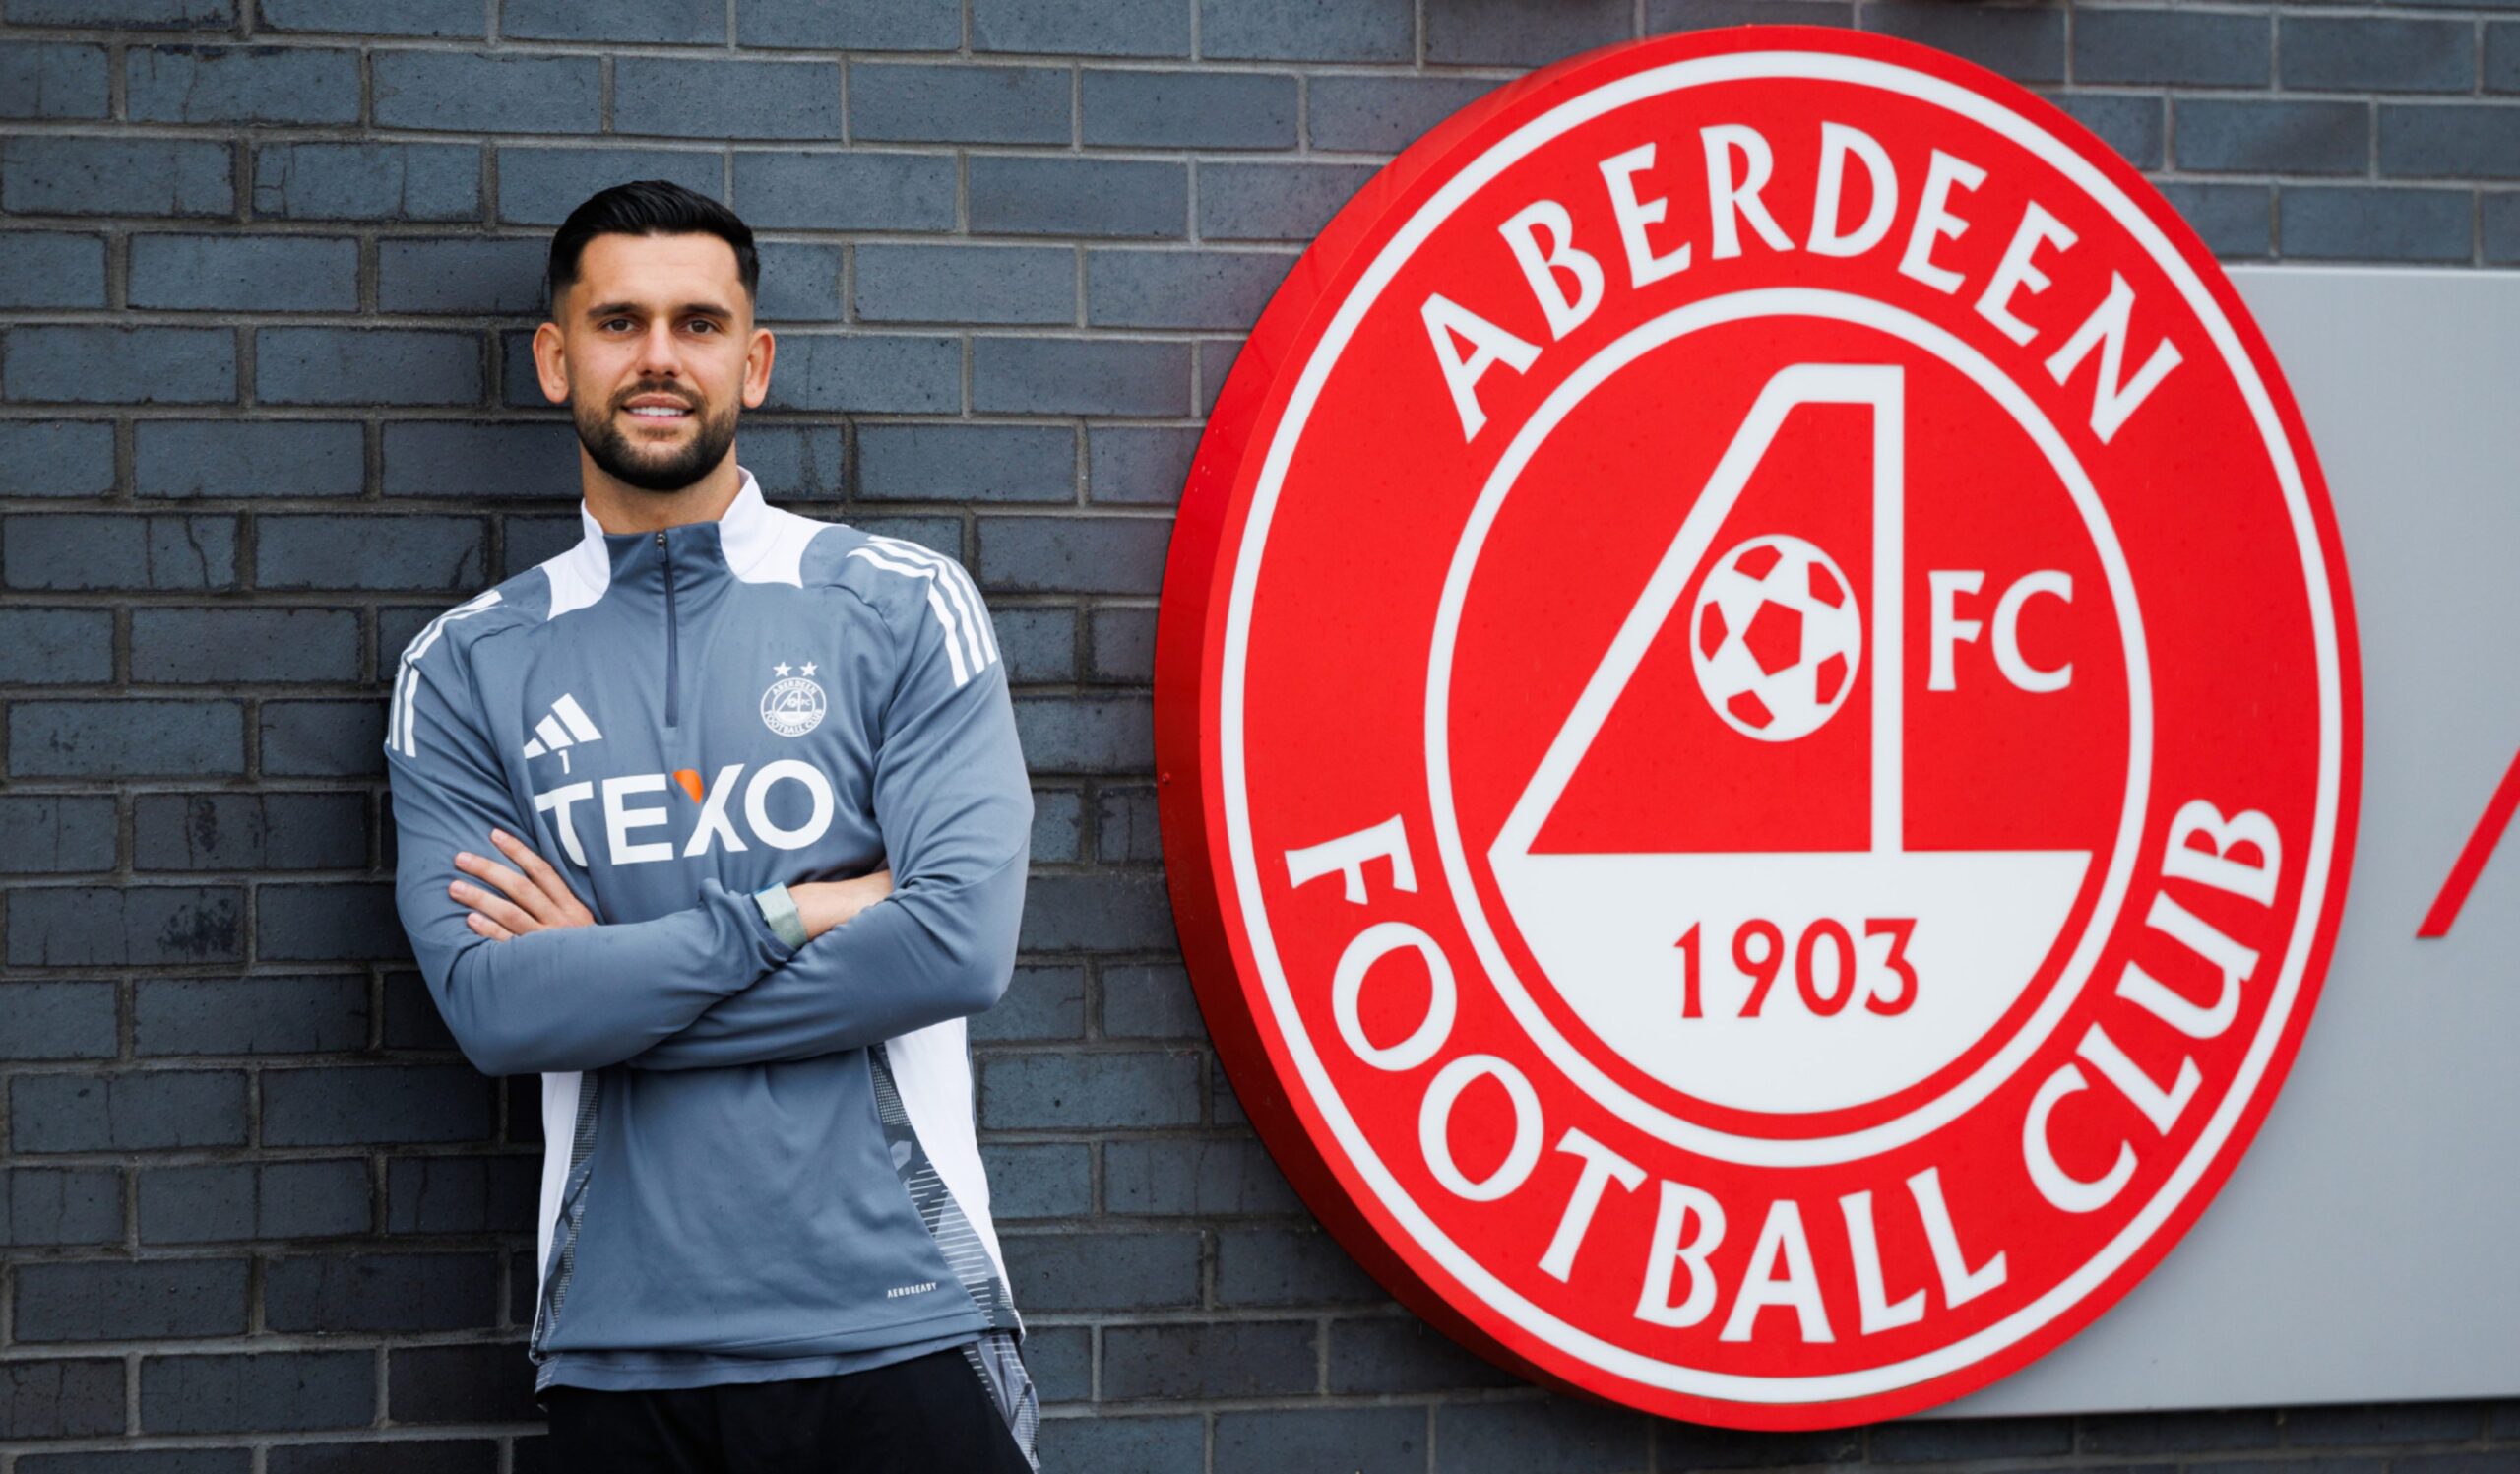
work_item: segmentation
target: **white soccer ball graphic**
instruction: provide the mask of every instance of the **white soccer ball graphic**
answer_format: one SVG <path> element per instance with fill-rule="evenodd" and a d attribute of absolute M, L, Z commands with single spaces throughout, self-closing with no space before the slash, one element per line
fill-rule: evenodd
<path fill-rule="evenodd" d="M 1760 740 L 1783 742 L 1805 737 L 1825 725 L 1851 692 L 1861 658 L 1862 624 L 1849 582 L 1834 561 L 1814 544 L 1788 535 L 1769 535 L 1746 540 L 1728 550 L 1701 585 L 1692 614 L 1691 656 L 1700 689 L 1719 716 L 1736 731 Z"/>

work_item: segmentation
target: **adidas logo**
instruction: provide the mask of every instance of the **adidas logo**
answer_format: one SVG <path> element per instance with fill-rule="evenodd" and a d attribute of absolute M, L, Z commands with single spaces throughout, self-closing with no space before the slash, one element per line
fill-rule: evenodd
<path fill-rule="evenodd" d="M 569 771 L 568 749 L 576 743 L 599 739 L 601 735 L 572 694 L 564 693 L 552 703 L 552 712 L 542 717 L 536 725 L 536 737 L 524 745 L 524 756 L 530 759 L 555 752 L 561 756 L 564 774 Z"/>

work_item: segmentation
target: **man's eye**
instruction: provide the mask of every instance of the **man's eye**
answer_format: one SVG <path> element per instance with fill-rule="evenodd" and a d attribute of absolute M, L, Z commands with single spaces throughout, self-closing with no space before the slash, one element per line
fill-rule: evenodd
<path fill-rule="evenodd" d="M 717 331 L 714 322 L 706 319 L 694 319 L 692 325 L 696 328 L 706 329 L 712 332 Z"/>

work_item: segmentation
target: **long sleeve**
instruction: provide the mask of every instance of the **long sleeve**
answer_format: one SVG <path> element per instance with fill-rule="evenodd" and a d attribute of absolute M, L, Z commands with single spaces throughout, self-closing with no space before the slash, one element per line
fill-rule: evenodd
<path fill-rule="evenodd" d="M 818 936 L 754 985 L 711 1006 L 684 1030 L 626 1061 L 636 1067 L 673 1069 L 770 1062 L 855 1049 L 994 1005 L 1011 978 L 1025 887 L 1033 805 L 1003 669 L 984 628 L 953 627 L 922 606 L 902 640 L 909 648 L 882 717 L 870 797 L 896 888 L 886 899 Z"/>
<path fill-rule="evenodd" d="M 537 826 L 523 819 L 482 729 L 472 685 L 454 641 L 422 636 L 406 655 L 386 745 L 398 841 L 397 908 L 424 981 L 464 1055 L 482 1072 L 495 1075 L 598 1068 L 621 1061 L 684 1028 L 721 997 L 739 992 L 795 952 L 770 929 L 755 900 L 711 880 L 701 882 L 699 905 L 653 920 L 536 931 L 501 942 L 482 937 L 465 923 L 471 909 L 447 894 L 458 850 L 496 856 L 488 834 L 494 825 L 553 853 Z"/>

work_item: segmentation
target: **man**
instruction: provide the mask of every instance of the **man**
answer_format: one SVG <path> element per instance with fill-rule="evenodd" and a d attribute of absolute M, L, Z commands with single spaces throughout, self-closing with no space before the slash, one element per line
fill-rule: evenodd
<path fill-rule="evenodd" d="M 581 446 L 583 539 L 567 551 L 444 613 L 409 642 L 396 676 L 386 743 L 399 838 L 398 907 L 428 987 L 467 1057 L 487 1074 L 541 1073 L 545 1140 L 531 1355 L 558 1467 L 595 1470 L 1028 1470 L 1038 1417 L 975 1140 L 964 1018 L 994 1003 L 1010 981 L 1033 807 L 988 613 L 959 563 L 922 547 L 772 509 L 733 451 L 738 411 L 766 397 L 775 344 L 752 320 L 759 266 L 749 229 L 724 206 L 669 183 L 642 181 L 598 193 L 554 233 L 535 360 L 545 397 L 570 405 Z"/>

